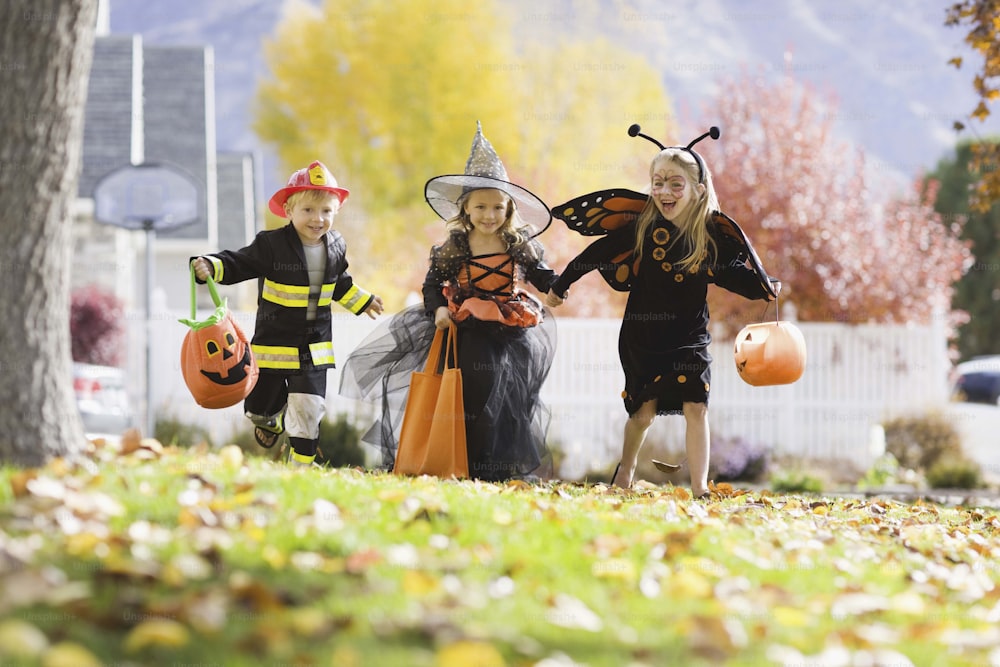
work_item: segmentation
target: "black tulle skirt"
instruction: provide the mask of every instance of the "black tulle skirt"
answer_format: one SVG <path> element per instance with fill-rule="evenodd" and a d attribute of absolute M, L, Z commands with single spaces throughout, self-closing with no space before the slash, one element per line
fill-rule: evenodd
<path fill-rule="evenodd" d="M 540 399 L 540 391 L 550 369 L 556 346 L 555 320 L 547 312 L 542 324 L 528 328 L 513 327 L 494 322 L 468 320 L 458 324 L 458 361 L 462 374 L 470 477 L 491 481 L 500 481 L 530 475 L 551 477 L 551 459 L 545 441 L 550 414 Z M 379 416 L 362 440 L 380 451 L 382 468 L 392 469 L 412 371 L 423 369 L 435 331 L 434 323 L 420 304 L 405 309 L 384 322 L 353 351 L 341 369 L 340 394 L 345 397 L 377 403 Z"/>

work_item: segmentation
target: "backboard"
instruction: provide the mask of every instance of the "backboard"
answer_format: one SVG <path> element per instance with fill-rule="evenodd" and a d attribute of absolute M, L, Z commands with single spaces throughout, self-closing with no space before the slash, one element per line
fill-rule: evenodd
<path fill-rule="evenodd" d="M 137 165 L 128 165 L 109 172 L 98 181 L 94 188 L 95 218 L 100 222 L 134 230 L 160 230 L 183 226 L 195 222 L 199 217 L 199 198 L 200 190 L 193 178 L 178 168 L 161 163 L 144 163 Z"/>

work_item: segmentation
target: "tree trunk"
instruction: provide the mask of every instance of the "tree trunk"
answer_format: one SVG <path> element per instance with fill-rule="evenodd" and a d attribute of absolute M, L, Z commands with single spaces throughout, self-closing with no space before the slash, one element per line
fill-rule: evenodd
<path fill-rule="evenodd" d="M 29 466 L 41 464 L 48 457 L 76 453 L 85 443 L 83 429 L 74 401 L 69 338 L 69 307 L 71 204 L 75 198 L 81 160 L 82 126 L 97 14 L 97 0 L 4 0 L 0 12 L 0 88 L 3 92 L 3 108 L 0 112 L 0 298 L 4 313 L 0 320 L 0 461 Z"/>

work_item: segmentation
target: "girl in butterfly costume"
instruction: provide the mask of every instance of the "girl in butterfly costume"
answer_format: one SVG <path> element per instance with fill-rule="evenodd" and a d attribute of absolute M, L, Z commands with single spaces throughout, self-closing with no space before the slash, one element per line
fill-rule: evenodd
<path fill-rule="evenodd" d="M 551 224 L 551 215 L 546 204 L 528 190 L 509 182 L 504 166 L 478 126 L 464 174 L 433 177 L 425 186 L 425 197 L 433 210 L 447 222 L 447 239 L 431 249 L 429 267 L 423 286 L 423 303 L 405 309 L 377 329 L 350 355 L 341 375 L 341 393 L 347 397 L 378 402 L 381 418 L 363 439 L 381 448 L 383 466 L 393 467 L 411 373 L 424 365 L 436 328 L 447 329 L 451 320 L 457 323 L 458 366 L 461 370 L 470 478 L 493 481 L 548 473 L 550 463 L 545 444 L 548 414 L 538 395 L 550 368 L 555 350 L 555 326 L 538 299 L 521 288 L 527 281 L 545 295 L 557 276 L 544 262 L 542 245 L 534 239 Z"/>
<path fill-rule="evenodd" d="M 628 489 L 632 484 L 638 456 L 649 427 L 658 414 L 683 414 L 686 422 L 685 445 L 694 497 L 708 495 L 709 429 L 707 410 L 711 381 L 708 324 L 707 287 L 712 283 L 750 299 L 774 300 L 781 284 L 766 275 L 752 247 L 737 224 L 720 211 L 710 172 L 692 146 L 705 137 L 719 138 L 717 127 L 684 147 L 666 147 L 644 134 L 633 124 L 628 134 L 647 138 L 662 149 L 651 162 L 649 196 L 627 190 L 609 190 L 585 195 L 552 209 L 555 216 L 583 235 L 604 235 L 572 260 L 552 288 L 545 303 L 556 307 L 576 280 L 596 268 L 613 288 L 629 293 L 619 337 L 619 354 L 625 377 L 624 404 L 629 416 L 624 429 L 622 457 L 611 483 Z"/>

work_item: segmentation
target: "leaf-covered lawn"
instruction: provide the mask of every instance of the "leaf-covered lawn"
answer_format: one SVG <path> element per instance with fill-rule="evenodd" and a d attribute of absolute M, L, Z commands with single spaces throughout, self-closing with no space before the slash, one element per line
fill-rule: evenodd
<path fill-rule="evenodd" d="M 78 465 L 57 460 L 41 470 L 0 470 L 0 665 L 264 665 L 409 666 L 730 665 L 1000 665 L 1000 518 L 995 511 L 869 500 L 778 495 L 718 485 L 710 501 L 692 501 L 686 489 L 642 484 L 632 492 L 566 483 L 492 484 L 405 478 L 356 470 L 292 470 L 228 446 L 217 452 L 165 450 L 148 440 L 127 456 L 104 448 Z"/>

